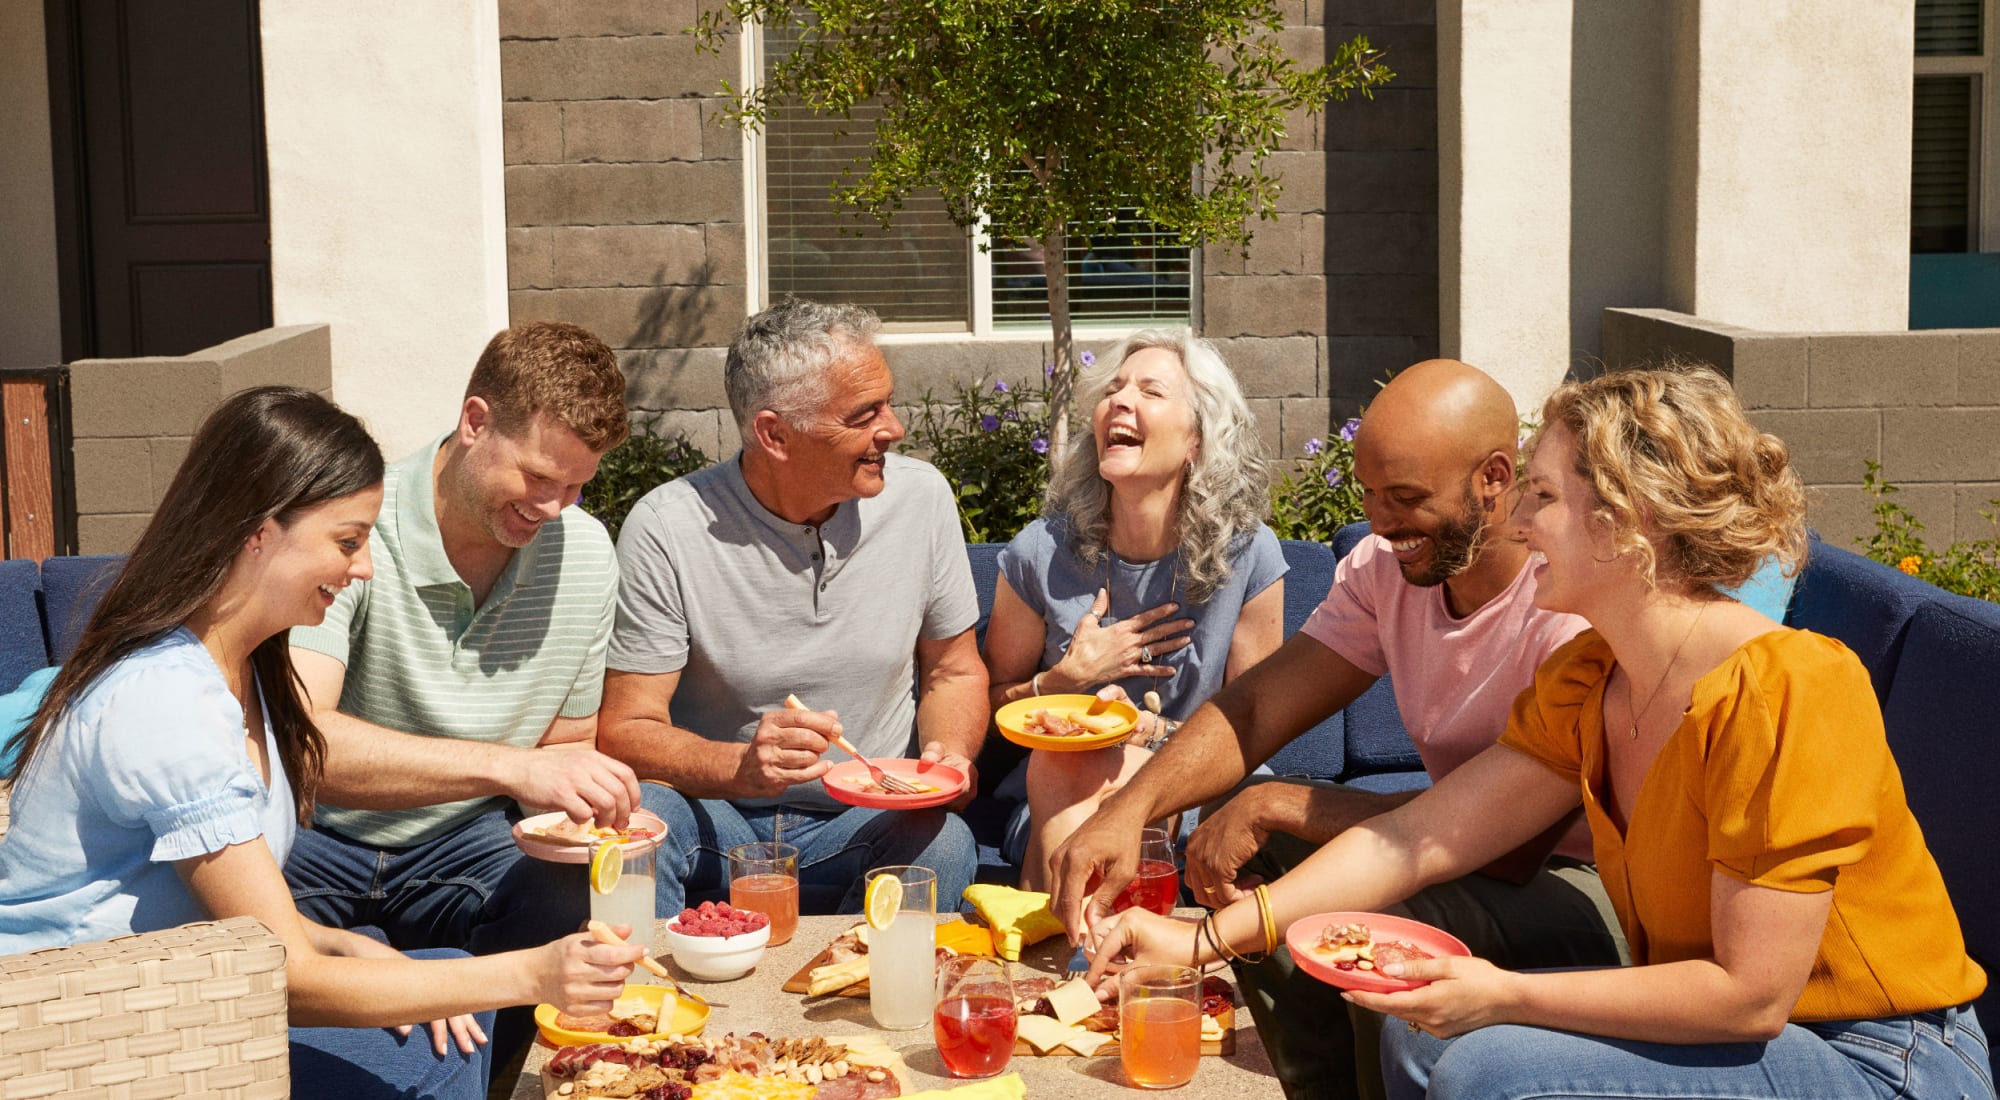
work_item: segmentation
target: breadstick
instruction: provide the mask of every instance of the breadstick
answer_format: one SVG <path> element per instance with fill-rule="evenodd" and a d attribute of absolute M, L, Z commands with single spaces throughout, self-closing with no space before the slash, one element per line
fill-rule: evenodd
<path fill-rule="evenodd" d="M 588 930 L 599 942 L 610 945 L 626 945 L 627 941 L 619 937 L 610 927 L 600 920 L 590 920 L 587 925 Z M 669 971 L 648 953 L 640 958 L 639 965 L 658 977 L 671 979 Z"/>

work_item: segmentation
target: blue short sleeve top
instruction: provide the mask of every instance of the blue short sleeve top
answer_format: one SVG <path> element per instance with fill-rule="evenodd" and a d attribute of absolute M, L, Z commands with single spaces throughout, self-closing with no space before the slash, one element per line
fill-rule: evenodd
<path fill-rule="evenodd" d="M 296 806 L 267 718 L 264 731 L 271 776 L 267 787 L 244 748 L 244 714 L 210 655 L 193 633 L 183 627 L 135 651 L 113 665 L 75 699 L 10 794 L 10 829 L 0 841 L 0 953 L 27 951 L 173 926 L 206 917 L 172 864 L 262 837 L 279 864 L 285 861 L 296 833 Z"/>

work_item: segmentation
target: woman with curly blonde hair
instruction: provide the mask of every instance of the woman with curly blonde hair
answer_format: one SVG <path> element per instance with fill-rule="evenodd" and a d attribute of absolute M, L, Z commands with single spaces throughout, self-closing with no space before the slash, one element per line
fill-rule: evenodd
<path fill-rule="evenodd" d="M 1343 833 L 1268 891 L 1277 927 L 1319 910 L 1378 910 L 1428 883 L 1477 867 L 1582 804 L 1601 873 L 1635 959 L 1631 968 L 1513 973 L 1472 957 L 1441 957 L 1388 965 L 1385 974 L 1429 983 L 1403 993 L 1346 993 L 1349 1000 L 1408 1022 L 1385 1035 L 1382 1060 L 1392 1097 L 1994 1097 L 1985 1038 L 1970 1004 L 1986 987 L 1908 804 L 1866 670 L 1839 641 L 1782 626 L 1715 590 L 1745 581 L 1768 555 L 1794 564 L 1804 547 L 1803 494 L 1782 442 L 1748 423 L 1727 381 L 1706 368 L 1615 372 L 1559 388 L 1547 401 L 1517 522 L 1539 556 L 1537 604 L 1583 615 L 1593 626 L 1550 657 L 1517 702 L 1500 742 L 1406 805 Z M 1205 957 L 1192 926 L 1128 911 L 1095 930 L 1096 971 L 1128 954 L 1174 961 Z M 1219 942 L 1253 950 L 1265 941 L 1257 904 L 1238 902 L 1207 926 Z"/>
<path fill-rule="evenodd" d="M 1234 377 L 1212 344 L 1184 330 L 1143 330 L 1127 339 L 1116 357 L 1080 377 L 1076 393 L 1094 401 L 1089 432 L 1078 432 L 1051 477 L 1042 517 L 1004 549 L 985 649 L 993 707 L 1036 695 L 1081 692 L 1137 701 L 1153 696 L 1161 719 L 1145 721 L 1126 744 L 1082 753 L 1033 752 L 1025 766 L 1026 813 L 1009 835 L 1026 834 L 1022 885 L 1038 889 L 1046 880 L 1046 856 L 1150 755 L 1150 748 L 1227 680 L 1272 652 L 1281 640 L 1285 562 L 1274 534 L 1264 525 L 1269 479 L 1255 424 Z"/>

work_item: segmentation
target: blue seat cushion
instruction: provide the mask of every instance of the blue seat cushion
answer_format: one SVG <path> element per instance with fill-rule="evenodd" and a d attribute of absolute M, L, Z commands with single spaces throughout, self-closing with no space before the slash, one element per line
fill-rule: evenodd
<path fill-rule="evenodd" d="M 1814 535 L 1809 545 L 1808 558 L 1798 577 L 1785 625 L 1837 638 L 1858 656 L 1869 671 L 1878 700 L 1885 697 L 1896 675 L 1905 632 L 1918 607 L 1944 594 L 1935 587 L 1864 557 L 1826 544 Z"/>
<path fill-rule="evenodd" d="M 31 673 L 17 686 L 5 695 L 0 695 L 0 776 L 11 774 L 18 751 L 15 739 L 42 703 L 48 687 L 58 672 L 58 667 L 50 666 Z"/>
<path fill-rule="evenodd" d="M 124 560 L 123 554 L 47 558 L 42 567 L 41 583 L 49 652 L 56 663 L 67 660 L 97 604 L 116 578 Z"/>
<path fill-rule="evenodd" d="M 2000 605 L 1940 593 L 1914 611 L 1903 639 L 1900 663 L 1882 710 L 1890 745 L 1897 759 L 1910 806 L 1939 865 L 1971 953 L 1992 976 L 2000 969 L 2000 863 L 1993 858 L 1993 845 L 2000 832 L 2000 801 L 1993 792 L 2000 775 L 2000 727 L 1993 715 L 1993 678 L 2000 669 Z M 1991 986 L 1979 1003 L 1981 1017 L 2000 1019 L 2000 996 Z"/>
<path fill-rule="evenodd" d="M 24 559 L 0 560 L 0 692 L 12 691 L 29 674 L 50 664 L 38 603 L 40 580 L 36 562 Z"/>

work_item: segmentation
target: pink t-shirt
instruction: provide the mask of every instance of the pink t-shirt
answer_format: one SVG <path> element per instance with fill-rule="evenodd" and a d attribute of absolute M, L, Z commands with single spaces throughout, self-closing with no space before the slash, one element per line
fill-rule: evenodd
<path fill-rule="evenodd" d="M 1406 582 L 1385 540 L 1369 535 L 1340 561 L 1329 593 L 1301 629 L 1367 674 L 1391 676 L 1398 710 L 1429 775 L 1437 780 L 1496 742 L 1504 730 L 1515 697 L 1532 686 L 1534 672 L 1549 655 L 1588 626 L 1582 617 L 1538 609 L 1533 602 L 1536 586 L 1532 570 L 1523 568 L 1503 592 L 1462 620 L 1448 612 L 1443 586 L 1419 587 Z M 1587 862 L 1594 858 L 1587 826 L 1579 820 L 1556 851 Z"/>

